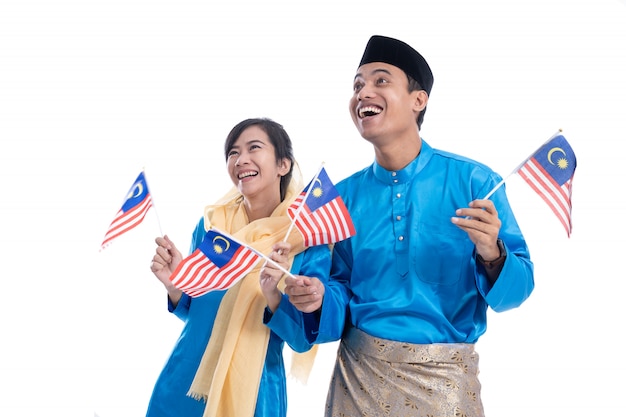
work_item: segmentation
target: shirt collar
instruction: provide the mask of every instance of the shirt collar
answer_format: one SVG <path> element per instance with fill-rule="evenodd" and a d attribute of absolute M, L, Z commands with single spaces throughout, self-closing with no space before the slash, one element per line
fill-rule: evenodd
<path fill-rule="evenodd" d="M 400 170 L 392 171 L 387 170 L 380 165 L 375 161 L 373 165 L 373 171 L 376 178 L 380 181 L 388 185 L 393 185 L 402 184 L 408 182 L 417 174 L 421 171 L 433 154 L 432 148 L 422 139 L 421 150 L 417 157 L 406 166 Z"/>

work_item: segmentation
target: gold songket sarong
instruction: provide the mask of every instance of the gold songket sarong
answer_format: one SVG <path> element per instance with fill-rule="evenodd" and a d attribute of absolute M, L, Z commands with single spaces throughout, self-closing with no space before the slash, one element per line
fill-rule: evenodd
<path fill-rule="evenodd" d="M 416 344 L 392 341 L 371 336 L 351 326 L 344 336 L 340 344 L 326 404 L 326 417 L 360 417 L 364 416 L 419 417 L 485 417 L 480 394 L 481 387 L 478 377 L 478 357 L 473 344 L 456 343 Z"/>

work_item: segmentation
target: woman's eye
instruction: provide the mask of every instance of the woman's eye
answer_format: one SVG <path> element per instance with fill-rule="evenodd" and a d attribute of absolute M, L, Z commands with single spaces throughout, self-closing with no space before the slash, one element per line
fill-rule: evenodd
<path fill-rule="evenodd" d="M 237 152 L 233 150 L 229 151 L 231 152 L 227 152 L 229 153 L 227 154 L 229 158 L 233 156 L 237 155 Z"/>

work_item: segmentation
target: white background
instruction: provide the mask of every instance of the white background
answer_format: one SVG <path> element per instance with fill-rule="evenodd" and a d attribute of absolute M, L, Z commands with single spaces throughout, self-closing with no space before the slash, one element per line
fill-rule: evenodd
<path fill-rule="evenodd" d="M 516 174 L 507 181 L 507 191 L 535 263 L 536 290 L 521 308 L 500 314 L 490 312 L 488 333 L 478 342 L 485 408 L 488 416 L 605 416 L 623 414 L 623 291 L 624 182 L 623 155 L 626 84 L 626 3 L 618 0 L 539 0 L 315 1 L 73 0 L 61 1 L 5 0 L 0 4 L 0 246 L 2 296 L 0 320 L 0 416 L 143 416 L 155 380 L 181 330 L 181 322 L 167 312 L 165 291 L 149 270 L 156 235 L 167 233 L 186 252 L 192 229 L 205 207 L 229 188 L 221 146 L 230 128 L 245 117 L 268 116 L 282 123 L 290 134 L 306 181 L 323 162 L 334 183 L 372 162 L 374 153 L 353 127 L 347 109 L 353 77 L 367 40 L 374 34 L 397 37 L 415 46 L 428 60 L 436 77 L 421 135 L 433 146 L 478 159 L 505 175 L 560 128 L 579 158 L 573 190 L 573 233 L 570 239 L 546 204 Z M 131 184 L 144 167 L 155 205 L 142 224 L 99 253 L 99 244 Z M 290 381 L 290 416 L 321 416 L 336 344 L 322 345 L 314 373 L 306 387 Z"/>

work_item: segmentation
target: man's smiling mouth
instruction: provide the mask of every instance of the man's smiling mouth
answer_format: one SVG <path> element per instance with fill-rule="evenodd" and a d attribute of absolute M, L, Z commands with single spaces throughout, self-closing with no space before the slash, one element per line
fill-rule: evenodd
<path fill-rule="evenodd" d="M 367 106 L 363 107 L 358 110 L 358 114 L 360 118 L 364 118 L 369 116 L 373 116 L 381 113 L 382 112 L 382 108 L 375 106 Z"/>

